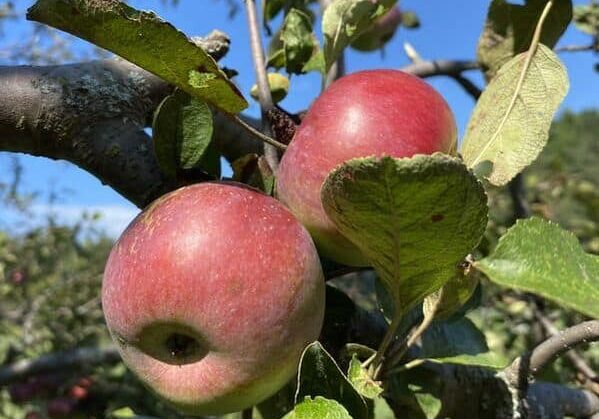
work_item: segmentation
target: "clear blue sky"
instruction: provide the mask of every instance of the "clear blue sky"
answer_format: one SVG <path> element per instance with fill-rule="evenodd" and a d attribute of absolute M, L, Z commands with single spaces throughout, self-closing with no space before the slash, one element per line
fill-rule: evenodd
<path fill-rule="evenodd" d="M 459 0 L 427 1 L 405 0 L 400 3 L 404 9 L 414 11 L 419 15 L 422 25 L 421 29 L 412 31 L 402 29 L 386 47 L 384 58 L 377 52 L 367 54 L 349 51 L 347 57 L 347 68 L 349 72 L 370 68 L 398 68 L 409 63 L 402 49 L 403 42 L 410 42 L 425 59 L 473 59 L 479 34 L 485 18 L 488 2 L 479 0 Z M 72 219 L 84 208 L 105 212 L 106 224 L 112 234 L 116 234 L 136 211 L 128 202 L 109 188 L 101 185 L 95 178 L 67 163 L 24 156 L 20 159 L 25 167 L 24 184 L 25 189 L 45 192 L 58 190 L 60 197 L 57 208 L 65 220 Z M 189 35 L 202 35 L 215 28 L 223 30 L 229 34 L 232 40 L 231 51 L 221 63 L 240 72 L 236 81 L 246 96 L 254 80 L 243 8 L 231 21 L 228 17 L 227 0 L 181 0 L 177 6 L 155 1 L 130 1 L 134 7 L 153 10 Z M 590 52 L 560 54 L 570 73 L 571 87 L 562 109 L 580 110 L 599 107 L 599 75 L 592 67 L 599 59 Z M 442 93 L 454 111 L 461 133 L 466 124 L 474 103 L 453 80 L 441 77 L 427 80 Z M 290 96 L 281 104 L 289 110 L 305 109 L 318 93 L 320 83 L 316 74 L 293 78 Z M 0 38 L 0 51 L 5 50 L 31 34 L 33 25 L 21 18 L 4 26 L 4 37 Z M 589 43 L 589 38 L 572 27 L 561 40 L 560 45 Z M 0 227 L 16 218 L 4 208 L 0 208 Z M 0 179 L 6 175 L 9 159 L 0 152 Z M 19 0 L 14 3 L 21 15 L 32 2 Z M 43 193 L 36 208 L 38 215 L 46 211 L 45 198 Z M 73 41 L 77 51 L 83 53 L 91 49 L 83 42 Z M 470 76 L 482 87 L 482 78 L 474 71 Z M 247 113 L 257 114 L 258 106 L 253 102 Z M 575 0 L 576 5 L 584 2 Z"/>

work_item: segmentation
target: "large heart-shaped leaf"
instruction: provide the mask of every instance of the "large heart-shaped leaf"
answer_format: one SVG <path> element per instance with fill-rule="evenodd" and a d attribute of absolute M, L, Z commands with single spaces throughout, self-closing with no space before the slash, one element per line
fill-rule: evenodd
<path fill-rule="evenodd" d="M 366 403 L 347 378 L 339 368 L 334 360 L 318 342 L 314 342 L 305 349 L 300 362 L 298 377 L 298 384 L 296 396 L 296 404 L 300 403 L 308 396 L 312 397 L 319 396 L 339 402 L 351 415 L 355 419 L 366 419 L 368 416 L 368 411 Z"/>
<path fill-rule="evenodd" d="M 520 220 L 502 237 L 493 253 L 480 261 L 475 262 L 474 266 L 483 272 L 492 281 L 500 285 L 534 293 L 595 318 L 599 318 L 599 256 L 585 253 L 576 237 L 553 223 L 537 218 Z"/>
<path fill-rule="evenodd" d="M 524 5 L 513 4 L 503 0 L 493 0 L 490 5 L 484 29 L 479 40 L 477 52 L 478 60 L 482 65 L 488 80 L 492 79 L 499 69 L 507 62 L 516 55 L 527 50 L 530 46 L 535 27 L 548 0 L 527 0 Z M 547 17 L 540 36 L 540 42 L 552 48 L 566 29 L 572 18 L 572 0 L 554 0 L 553 5 Z"/>
<path fill-rule="evenodd" d="M 522 53 L 506 63 L 492 80 L 479 99 L 468 124 L 462 146 L 461 153 L 467 165 L 473 168 L 483 163 L 493 163 L 487 180 L 496 185 L 503 185 L 535 160 L 546 144 L 549 130 L 554 115 L 565 96 L 569 86 L 567 72 L 557 56 L 546 46 L 540 44 L 529 62 L 528 53 Z"/>
<path fill-rule="evenodd" d="M 370 260 L 395 302 L 396 317 L 400 315 L 422 300 L 425 296 L 438 289 L 454 276 L 457 264 L 479 243 L 487 222 L 487 199 L 481 184 L 459 159 L 438 153 L 434 155 L 421 155 L 410 158 L 396 159 L 388 157 L 380 158 L 359 158 L 348 161 L 331 172 L 323 184 L 321 197 L 325 211 L 341 233 L 357 245 Z"/>
<path fill-rule="evenodd" d="M 162 78 L 166 81 L 182 89 L 191 95 L 209 103 L 229 113 L 237 113 L 246 108 L 248 104 L 236 87 L 219 68 L 215 61 L 207 53 L 169 23 L 162 20 L 152 12 L 139 11 L 121 2 L 114 0 L 39 0 L 28 10 L 27 18 L 58 28 L 113 52 Z"/>

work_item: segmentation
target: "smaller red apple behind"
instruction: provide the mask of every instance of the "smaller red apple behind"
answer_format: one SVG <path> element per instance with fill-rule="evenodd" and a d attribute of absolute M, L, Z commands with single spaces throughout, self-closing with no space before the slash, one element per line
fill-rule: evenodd
<path fill-rule="evenodd" d="M 455 155 L 456 149 L 457 130 L 453 114 L 444 99 L 429 85 L 417 77 L 395 70 L 372 70 L 354 73 L 336 80 L 310 107 L 281 161 L 277 179 L 277 193 L 280 200 L 285 203 L 310 232 L 322 254 L 340 263 L 353 266 L 366 266 L 368 262 L 355 245 L 341 235 L 325 213 L 320 200 L 321 186 L 329 172 L 342 163 L 353 158 L 372 156 L 410 157 L 416 154 L 431 154 L 437 151 Z"/>
<path fill-rule="evenodd" d="M 102 302 L 107 324 L 125 362 L 150 389 L 183 413 L 190 415 L 231 413 L 252 406 L 275 393 L 295 375 L 303 347 L 318 338 L 324 316 L 325 286 L 318 255 L 309 234 L 287 209 L 276 200 L 244 185 L 231 183 L 203 183 L 181 188 L 157 200 L 139 215 L 125 231 L 111 252 L 104 275 Z"/>

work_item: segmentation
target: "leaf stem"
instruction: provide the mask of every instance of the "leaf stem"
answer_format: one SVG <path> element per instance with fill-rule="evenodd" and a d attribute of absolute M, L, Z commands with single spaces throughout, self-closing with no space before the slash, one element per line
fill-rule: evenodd
<path fill-rule="evenodd" d="M 224 114 L 237 124 L 249 133 L 270 146 L 275 147 L 281 150 L 286 150 L 287 146 L 284 144 L 277 141 L 271 137 L 261 132 L 247 123 L 241 118 L 237 115 L 231 114 Z"/>
<path fill-rule="evenodd" d="M 259 101 L 260 102 L 262 119 L 262 131 L 268 134 L 270 130 L 266 118 L 266 113 L 274 106 L 266 73 L 264 52 L 260 32 L 260 26 L 258 20 L 255 0 L 245 0 L 245 4 L 252 56 L 257 81 Z M 274 172 L 278 167 L 278 163 L 279 159 L 278 152 L 274 145 L 270 141 L 265 141 L 264 148 L 265 156 L 269 164 Z"/>
<path fill-rule="evenodd" d="M 401 343 L 398 348 L 385 362 L 384 368 L 381 368 L 380 371 L 385 371 L 386 376 L 391 371 L 395 369 L 395 367 L 400 361 L 410 347 L 413 346 L 428 328 L 434 319 L 443 299 L 444 288 L 441 288 L 440 293 L 430 310 L 424 317 L 422 321 L 414 331 L 405 339 Z"/>
<path fill-rule="evenodd" d="M 379 365 L 384 361 L 386 353 L 388 349 L 394 338 L 401 321 L 402 316 L 396 314 L 393 318 L 391 323 L 388 328 L 384 337 L 374 357 L 371 362 L 374 368 L 378 370 Z M 372 378 L 376 379 L 376 376 Z"/>

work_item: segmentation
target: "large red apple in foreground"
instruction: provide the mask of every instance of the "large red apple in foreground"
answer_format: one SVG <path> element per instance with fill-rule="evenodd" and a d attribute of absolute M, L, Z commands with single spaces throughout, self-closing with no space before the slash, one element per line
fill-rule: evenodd
<path fill-rule="evenodd" d="M 355 73 L 337 80 L 315 101 L 308 111 L 283 157 L 278 171 L 277 190 L 279 199 L 286 204 L 311 233 L 319 249 L 326 256 L 340 263 L 355 266 L 368 265 L 367 261 L 357 248 L 340 234 L 325 213 L 320 200 L 320 192 L 322 184 L 329 172 L 341 163 L 356 157 L 375 156 L 409 157 L 416 154 L 431 154 L 435 152 L 455 153 L 457 132 L 453 114 L 444 99 L 428 84 L 416 77 L 397 70 L 374 70 Z"/>
<path fill-rule="evenodd" d="M 319 259 L 309 234 L 287 209 L 276 200 L 241 184 L 225 183 L 203 183 L 182 188 L 159 199 L 138 216 L 126 230 L 111 252 L 104 275 L 102 302 L 107 324 L 120 349 L 124 361 L 149 388 L 182 412 L 189 414 L 219 414 L 238 411 L 258 403 L 280 389 L 296 372 L 302 349 L 319 336 L 324 314 L 325 285 Z"/>

